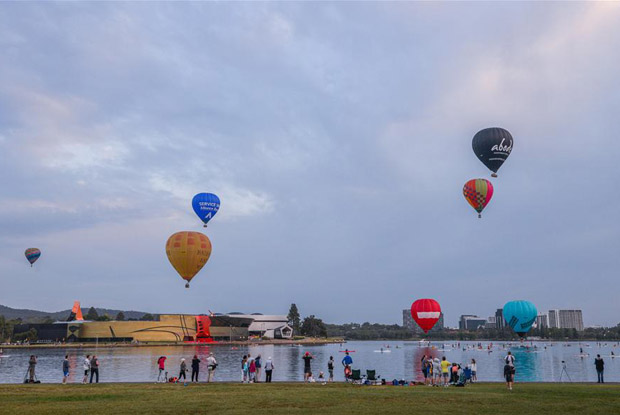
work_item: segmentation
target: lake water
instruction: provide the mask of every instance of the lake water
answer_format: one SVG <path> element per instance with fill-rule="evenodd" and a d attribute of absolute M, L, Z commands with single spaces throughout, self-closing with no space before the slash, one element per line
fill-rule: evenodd
<path fill-rule="evenodd" d="M 479 381 L 503 381 L 503 358 L 509 349 L 516 358 L 516 382 L 554 382 L 568 380 L 563 368 L 563 360 L 568 374 L 573 382 L 595 382 L 597 378 L 594 363 L 595 354 L 601 354 L 605 361 L 605 380 L 609 382 L 620 382 L 620 356 L 612 359 L 611 354 L 620 355 L 619 343 L 594 343 L 526 342 L 527 349 L 516 343 L 493 342 L 491 350 L 487 350 L 489 342 L 482 342 L 483 349 L 478 349 L 475 342 L 434 342 L 429 346 L 422 346 L 415 342 L 353 342 L 348 343 L 310 346 L 270 345 L 232 347 L 227 345 L 169 347 L 165 346 L 75 349 L 5 349 L 0 361 L 0 383 L 22 383 L 27 370 L 29 355 L 38 355 L 37 376 L 43 383 L 59 383 L 62 378 L 62 362 L 64 355 L 68 353 L 71 366 L 69 382 L 80 382 L 83 375 L 82 362 L 86 353 L 97 355 L 100 363 L 100 382 L 138 382 L 155 381 L 158 374 L 156 362 L 160 355 L 167 355 L 166 368 L 170 376 L 178 376 L 180 360 L 184 356 L 190 368 L 191 359 L 195 353 L 205 362 L 209 352 L 213 352 L 218 362 L 216 381 L 241 381 L 240 361 L 244 354 L 250 353 L 255 357 L 260 354 L 264 360 L 271 355 L 275 366 L 273 381 L 303 381 L 303 366 L 302 355 L 308 350 L 313 356 L 312 368 L 316 378 L 319 371 L 327 372 L 327 362 L 331 354 L 337 361 L 335 373 L 336 382 L 344 380 L 341 363 L 345 348 L 356 352 L 351 353 L 354 369 L 375 369 L 380 376 L 387 379 L 421 380 L 420 359 L 425 354 L 440 358 L 444 355 L 450 362 L 469 363 L 472 358 L 476 359 Z M 206 366 L 201 366 L 200 380 L 206 379 Z M 380 352 L 382 347 L 390 352 Z"/>

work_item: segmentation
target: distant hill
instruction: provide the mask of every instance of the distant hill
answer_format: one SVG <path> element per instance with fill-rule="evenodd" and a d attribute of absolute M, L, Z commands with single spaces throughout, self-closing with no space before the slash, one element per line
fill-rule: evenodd
<path fill-rule="evenodd" d="M 72 311 L 69 309 L 56 312 L 49 312 L 26 309 L 16 309 L 1 305 L 0 306 L 0 315 L 4 316 L 7 319 L 14 319 L 21 318 L 23 322 L 34 323 L 40 322 L 49 317 L 55 321 L 66 321 Z M 126 319 L 140 319 L 147 312 L 133 311 L 128 311 L 122 310 Z M 116 310 L 94 307 L 100 316 L 107 314 L 113 319 L 121 310 Z M 82 312 L 85 317 L 90 307 L 82 306 Z"/>

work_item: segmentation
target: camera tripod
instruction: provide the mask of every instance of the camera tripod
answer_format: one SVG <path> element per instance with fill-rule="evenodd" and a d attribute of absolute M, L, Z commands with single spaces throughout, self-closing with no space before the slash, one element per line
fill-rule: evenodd
<path fill-rule="evenodd" d="M 568 378 L 569 382 L 572 382 L 572 380 L 567 370 L 566 364 L 565 361 L 562 361 L 562 369 L 560 377 L 560 382 L 562 382 L 562 378 L 564 374 Z"/>

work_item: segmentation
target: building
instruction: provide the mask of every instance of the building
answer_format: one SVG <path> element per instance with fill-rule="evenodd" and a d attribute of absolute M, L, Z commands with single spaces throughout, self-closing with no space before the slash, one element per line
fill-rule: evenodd
<path fill-rule="evenodd" d="M 403 310 L 403 327 L 410 330 L 415 334 L 424 334 L 424 332 L 418 325 L 412 317 L 410 308 Z M 429 333 L 440 331 L 444 329 L 444 315 L 442 311 L 437 322 L 429 332 Z"/>
<path fill-rule="evenodd" d="M 560 328 L 559 311 L 560 310 L 549 310 L 548 315 L 548 320 L 549 328 Z"/>
<path fill-rule="evenodd" d="M 475 315 L 461 315 L 459 322 L 459 330 L 477 330 L 480 328 L 484 329 L 487 322 L 487 320 L 479 317 Z"/>
<path fill-rule="evenodd" d="M 485 325 L 485 329 L 496 329 L 496 318 L 495 316 L 492 316 L 488 317 L 486 322 Z"/>
<path fill-rule="evenodd" d="M 272 339 L 288 339 L 292 338 L 293 330 L 288 324 L 288 318 L 284 315 L 265 315 L 258 313 L 248 315 L 235 313 L 234 317 L 253 319 L 248 329 L 250 336 L 266 337 Z"/>
<path fill-rule="evenodd" d="M 503 309 L 501 308 L 496 310 L 495 317 L 496 329 L 501 330 L 503 330 L 506 326 L 505 321 L 503 317 Z"/>
<path fill-rule="evenodd" d="M 536 319 L 535 324 L 538 329 L 544 329 L 549 328 L 549 322 L 548 315 L 546 314 L 539 314 Z"/>
<path fill-rule="evenodd" d="M 549 310 L 548 317 L 548 323 L 550 328 L 571 329 L 575 329 L 578 331 L 583 331 L 584 327 L 582 314 L 582 310 L 559 310 Z"/>
<path fill-rule="evenodd" d="M 286 316 L 279 316 L 256 314 L 249 315 L 240 313 L 200 315 L 170 314 L 160 315 L 158 320 L 148 321 L 87 321 L 83 320 L 78 302 L 72 311 L 68 321 L 49 324 L 26 324 L 16 325 L 14 330 L 16 334 L 27 332 L 33 328 L 37 331 L 38 341 L 78 342 L 139 342 L 143 343 L 158 342 L 203 342 L 247 340 L 251 336 L 287 339 L 292 338 L 293 330 L 288 326 Z"/>
<path fill-rule="evenodd" d="M 559 310 L 560 328 L 572 329 L 576 329 L 578 331 L 583 331 L 584 327 L 582 315 L 582 310 Z"/>

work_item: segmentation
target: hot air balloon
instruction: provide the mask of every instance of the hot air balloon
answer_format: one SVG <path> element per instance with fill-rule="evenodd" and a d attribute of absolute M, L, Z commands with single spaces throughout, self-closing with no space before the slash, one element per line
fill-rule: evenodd
<path fill-rule="evenodd" d="M 532 302 L 521 300 L 516 301 L 511 301 L 505 304 L 503 310 L 503 317 L 507 325 L 511 327 L 520 337 L 524 337 L 535 321 L 537 316 L 537 309 Z"/>
<path fill-rule="evenodd" d="M 204 223 L 204 227 L 207 227 L 207 223 L 213 218 L 218 211 L 220 207 L 220 200 L 218 196 L 214 194 L 210 193 L 199 193 L 194 196 L 192 200 L 192 205 L 193 209 L 198 216 Z"/>
<path fill-rule="evenodd" d="M 440 317 L 441 313 L 441 308 L 438 302 L 433 299 L 418 299 L 411 305 L 411 313 L 412 317 L 421 329 L 426 333 L 436 324 Z"/>
<path fill-rule="evenodd" d="M 26 259 L 30 262 L 31 266 L 36 262 L 41 255 L 41 251 L 39 249 L 35 248 L 27 248 L 25 252 Z"/>
<path fill-rule="evenodd" d="M 485 179 L 473 179 L 464 184 L 463 191 L 464 196 L 469 203 L 478 213 L 478 217 L 481 218 L 481 213 L 490 201 L 493 195 L 493 186 L 491 182 Z"/>
<path fill-rule="evenodd" d="M 493 172 L 491 177 L 497 177 L 496 173 L 510 154 L 513 146 L 513 137 L 507 130 L 497 127 L 484 129 L 475 134 L 472 141 L 472 147 L 474 152 L 483 164 Z"/>
<path fill-rule="evenodd" d="M 211 243 L 208 237 L 202 233 L 189 231 L 182 231 L 171 235 L 167 241 L 166 246 L 166 253 L 171 264 L 183 279 L 187 281 L 186 288 L 189 288 L 189 283 L 192 279 L 202 268 L 206 263 L 211 255 L 212 247 Z"/>

